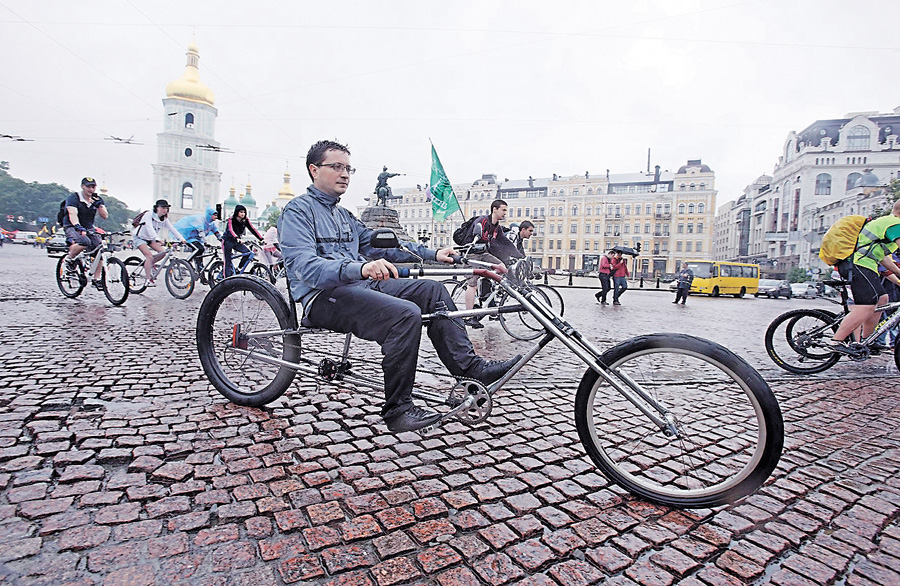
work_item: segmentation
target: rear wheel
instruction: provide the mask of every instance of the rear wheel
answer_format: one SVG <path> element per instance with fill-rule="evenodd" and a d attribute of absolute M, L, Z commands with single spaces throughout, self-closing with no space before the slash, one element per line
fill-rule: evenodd
<path fill-rule="evenodd" d="M 740 292 L 733 295 L 737 298 L 742 298 L 746 293 L 746 289 L 745 287 L 741 287 Z"/>
<path fill-rule="evenodd" d="M 106 264 L 103 268 L 102 276 L 104 288 L 104 293 L 111 304 L 118 306 L 125 302 L 130 292 L 129 285 L 129 279 L 127 269 L 124 263 L 118 258 L 111 257 L 107 260 Z"/>
<path fill-rule="evenodd" d="M 286 333 L 291 327 L 289 309 L 283 297 L 271 283 L 237 275 L 221 282 L 208 293 L 200 308 L 197 323 L 197 342 L 200 361 L 211 384 L 224 396 L 236 404 L 258 407 L 274 401 L 288 389 L 296 373 L 296 369 L 263 361 L 268 358 L 294 363 L 298 362 L 300 354 L 300 337 L 294 333 Z"/>
<path fill-rule="evenodd" d="M 137 294 L 143 293 L 147 287 L 146 273 L 144 267 L 144 260 L 138 257 L 130 257 L 124 261 L 127 272 L 130 292 Z"/>
<path fill-rule="evenodd" d="M 677 435 L 665 432 L 593 369 L 586 370 L 576 395 L 575 418 L 580 439 L 591 459 L 606 476 L 635 495 L 662 505 L 685 507 L 710 507 L 730 503 L 754 491 L 767 479 L 778 463 L 783 446 L 784 424 L 778 403 L 768 385 L 749 364 L 722 346 L 709 341 L 681 334 L 652 334 L 631 339 L 606 351 L 598 361 L 618 385 L 640 389 L 666 411 L 666 418 Z M 650 404 L 636 397 L 635 402 L 659 415 Z"/>
<path fill-rule="evenodd" d="M 191 295 L 195 287 L 196 278 L 192 267 L 185 259 L 173 259 L 169 264 L 166 270 L 165 277 L 166 286 L 172 296 L 179 299 L 185 299 Z"/>
<path fill-rule="evenodd" d="M 80 263 L 76 264 L 76 269 L 69 271 L 66 270 L 66 260 L 69 255 L 65 255 L 57 262 L 56 273 L 56 280 L 59 288 L 63 295 L 69 298 L 74 298 L 80 295 L 86 284 L 86 278 Z"/>
<path fill-rule="evenodd" d="M 270 270 L 266 265 L 259 263 L 255 263 L 250 269 L 249 273 L 252 275 L 267 281 L 274 284 L 275 280 Z"/>
<path fill-rule="evenodd" d="M 224 277 L 223 271 L 224 267 L 223 261 L 217 259 L 209 268 L 207 274 L 207 279 L 208 283 L 211 288 L 221 281 Z"/>
<path fill-rule="evenodd" d="M 451 296 L 457 309 L 465 309 L 465 294 L 467 286 L 465 280 L 448 279 L 448 280 L 443 281 L 444 286 L 450 291 Z"/>
<path fill-rule="evenodd" d="M 502 328 L 513 337 L 520 340 L 533 340 L 544 334 L 545 330 L 544 326 L 529 312 L 523 310 L 515 313 L 499 313 L 499 320 Z M 518 301 L 501 291 L 498 305 L 502 308 L 518 305 Z M 552 307 L 552 303 L 543 289 L 534 288 L 534 296 L 546 305 Z"/>
<path fill-rule="evenodd" d="M 830 368 L 839 361 L 840 355 L 825 347 L 838 327 L 839 321 L 836 314 L 824 310 L 812 309 L 799 309 L 787 312 L 777 317 L 768 327 L 765 336 L 765 345 L 768 355 L 779 367 L 796 374 L 805 374 L 822 372 Z"/>

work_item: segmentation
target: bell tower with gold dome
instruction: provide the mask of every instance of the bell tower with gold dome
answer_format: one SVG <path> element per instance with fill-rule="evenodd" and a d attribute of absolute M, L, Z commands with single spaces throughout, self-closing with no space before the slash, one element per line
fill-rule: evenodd
<path fill-rule="evenodd" d="M 219 143 L 215 139 L 215 125 L 217 114 L 212 90 L 199 80 L 199 51 L 196 42 L 192 40 L 187 51 L 187 64 L 181 77 L 167 84 L 164 105 L 164 131 L 158 134 L 158 162 L 153 164 L 154 178 L 154 201 L 165 198 L 172 206 L 170 213 L 173 220 L 196 213 L 217 203 L 221 177 L 218 165 Z"/>

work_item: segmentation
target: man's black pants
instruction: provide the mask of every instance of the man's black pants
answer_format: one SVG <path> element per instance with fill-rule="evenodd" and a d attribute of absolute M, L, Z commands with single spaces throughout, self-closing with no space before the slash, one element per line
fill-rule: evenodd
<path fill-rule="evenodd" d="M 393 279 L 386 281 L 362 281 L 320 292 L 307 313 L 307 322 L 314 327 L 345 333 L 350 332 L 358 338 L 377 342 L 381 347 L 383 356 L 382 365 L 385 383 L 385 403 L 382 409 L 382 417 L 389 418 L 405 411 L 412 405 L 412 393 L 422 328 L 421 315 L 445 306 L 450 311 L 457 309 L 448 291 L 440 282 L 428 280 Z M 427 327 L 427 333 L 441 361 L 453 375 L 459 376 L 478 359 L 460 318 L 434 320 Z"/>
<path fill-rule="evenodd" d="M 599 273 L 598 275 L 600 280 L 601 290 L 599 294 L 599 298 L 601 302 L 606 302 L 607 298 L 607 295 L 611 288 L 610 281 L 610 274 L 606 273 Z"/>

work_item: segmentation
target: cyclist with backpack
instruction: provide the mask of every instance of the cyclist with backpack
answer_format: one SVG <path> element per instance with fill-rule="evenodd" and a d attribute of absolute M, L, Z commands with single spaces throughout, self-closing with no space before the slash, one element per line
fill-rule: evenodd
<path fill-rule="evenodd" d="M 900 200 L 893 204 L 891 214 L 877 218 L 866 223 L 860 231 L 854 253 L 850 258 L 840 262 L 840 274 L 849 281 L 854 301 L 854 305 L 835 333 L 830 345 L 832 351 L 845 354 L 853 354 L 854 350 L 845 342 L 848 336 L 862 326 L 861 339 L 869 335 L 878 325 L 880 314 L 874 311 L 876 306 L 887 303 L 888 297 L 878 274 L 878 265 L 884 266 L 890 273 L 900 276 L 900 268 L 894 261 L 891 254 L 900 248 Z"/>
<path fill-rule="evenodd" d="M 138 248 L 145 257 L 144 265 L 147 278 L 147 287 L 156 287 L 152 271 L 155 262 L 163 258 L 167 252 L 161 241 L 161 230 L 168 230 L 169 236 L 173 237 L 182 242 L 186 242 L 185 238 L 177 230 L 168 217 L 170 206 L 166 199 L 159 199 L 154 205 L 152 211 L 145 211 L 138 215 L 132 222 L 137 229 L 133 238 L 134 247 Z"/>
<path fill-rule="evenodd" d="M 242 271 L 251 260 L 250 251 L 241 241 L 241 239 L 247 229 L 262 243 L 264 238 L 252 224 L 247 216 L 246 207 L 240 204 L 235 207 L 232 217 L 227 222 L 225 233 L 223 239 L 223 250 L 225 259 L 224 266 L 224 276 L 227 277 L 234 273 L 234 268 L 232 262 L 232 252 L 235 250 L 246 255 L 241 259 L 240 268 Z"/>
<path fill-rule="evenodd" d="M 98 212 L 102 219 L 107 219 L 109 215 L 103 199 L 95 193 L 97 184 L 93 177 L 83 177 L 81 184 L 81 194 L 73 193 L 67 197 L 64 203 L 64 210 L 61 209 L 58 218 L 65 231 L 66 241 L 69 246 L 68 254 L 66 260 L 66 271 L 74 273 L 77 269 L 73 259 L 86 248 L 95 249 L 101 245 L 103 239 L 95 232 L 94 221 Z M 101 277 L 102 265 L 98 264 L 96 271 L 92 278 L 92 285 L 99 290 L 103 290 L 103 285 Z"/>
<path fill-rule="evenodd" d="M 469 230 L 469 242 L 473 241 L 474 227 L 480 225 L 480 236 L 476 239 L 476 243 L 486 243 L 489 247 L 492 242 L 501 237 L 505 239 L 501 223 L 505 218 L 508 211 L 508 204 L 503 200 L 498 199 L 491 203 L 490 214 L 478 217 Z M 473 275 L 468 278 L 465 296 L 466 309 L 474 309 L 477 292 L 477 276 Z M 469 254 L 468 258 L 499 265 L 504 263 L 489 252 L 478 254 Z M 466 318 L 464 321 L 467 326 L 476 330 L 484 327 L 477 318 Z"/>

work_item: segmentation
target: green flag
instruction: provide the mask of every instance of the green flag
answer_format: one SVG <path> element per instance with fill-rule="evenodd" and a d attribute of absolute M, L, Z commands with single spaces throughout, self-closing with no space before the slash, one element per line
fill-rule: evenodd
<path fill-rule="evenodd" d="M 439 222 L 443 222 L 455 212 L 460 210 L 460 206 L 447 177 L 433 145 L 432 146 L 432 163 L 431 170 L 430 185 L 427 190 L 427 197 L 431 200 L 434 220 Z"/>

